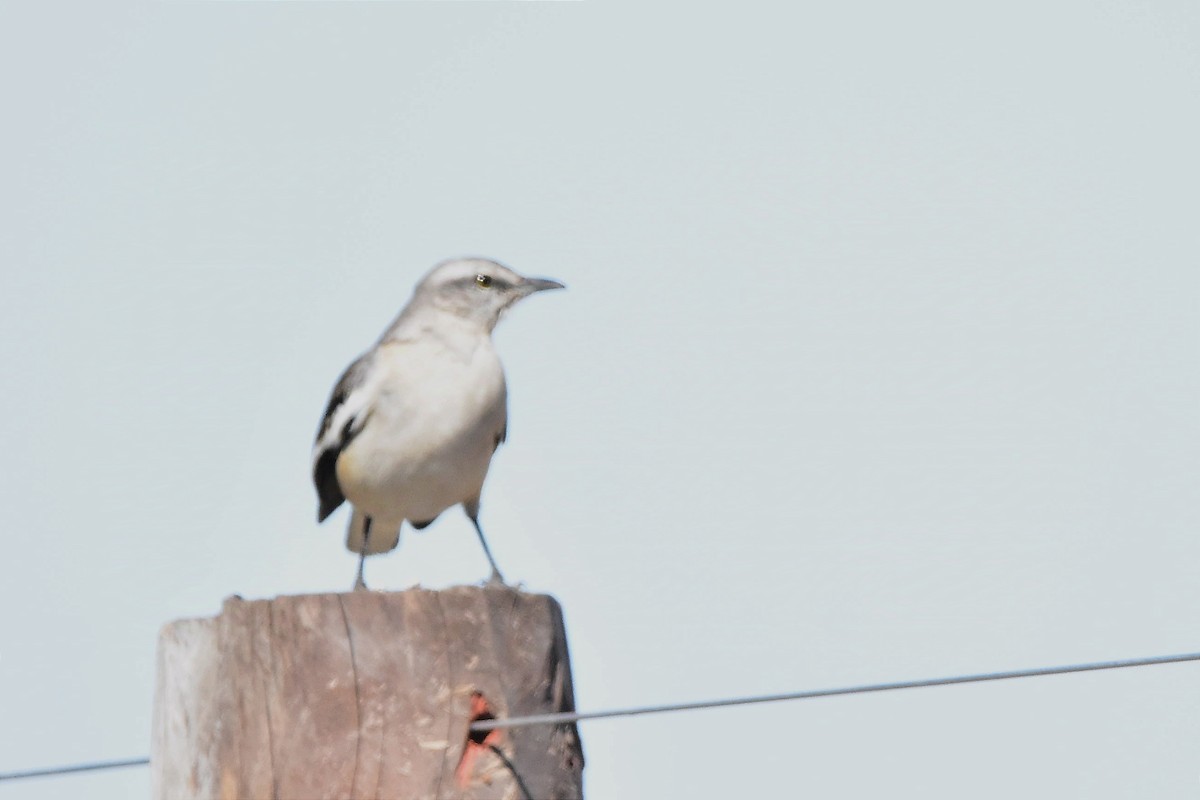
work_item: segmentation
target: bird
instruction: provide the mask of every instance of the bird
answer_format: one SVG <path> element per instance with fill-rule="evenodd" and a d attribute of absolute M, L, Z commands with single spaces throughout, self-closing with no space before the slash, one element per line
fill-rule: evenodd
<path fill-rule="evenodd" d="M 447 509 L 459 504 L 473 524 L 491 568 L 491 583 L 504 583 L 479 521 L 481 492 L 494 452 L 507 437 L 507 389 L 504 371 L 490 335 L 505 312 L 522 299 L 539 292 L 566 287 L 553 279 L 525 277 L 492 259 L 469 257 L 440 261 L 417 284 L 409 301 L 372 347 L 347 366 L 334 387 L 318 429 L 312 453 L 313 479 L 318 499 L 317 523 L 321 523 L 346 501 L 352 506 L 345 547 L 360 556 L 354 589 L 366 589 L 363 573 L 366 556 L 388 552 L 398 546 L 402 524 L 407 520 L 417 531 L 426 527 Z"/>

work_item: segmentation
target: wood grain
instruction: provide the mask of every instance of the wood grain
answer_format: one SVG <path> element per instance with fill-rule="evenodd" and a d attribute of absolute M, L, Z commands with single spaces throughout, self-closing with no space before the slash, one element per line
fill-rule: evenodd
<path fill-rule="evenodd" d="M 481 693 L 497 717 L 575 710 L 562 612 L 553 598 L 496 586 L 467 586 L 438 591 L 415 589 L 396 593 L 364 592 L 284 597 L 256 601 L 228 598 L 216 619 L 174 621 L 163 628 L 159 642 L 152 759 L 154 797 L 168 800 L 197 798 L 299 800 L 394 798 L 406 800 L 574 800 L 582 798 L 582 749 L 574 724 L 508 730 L 483 745 L 467 746 L 473 693 Z M 493 740 L 505 758 L 488 749 Z"/>

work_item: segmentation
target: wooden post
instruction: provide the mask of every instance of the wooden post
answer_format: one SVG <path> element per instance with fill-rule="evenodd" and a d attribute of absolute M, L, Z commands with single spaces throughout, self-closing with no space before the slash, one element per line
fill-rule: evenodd
<path fill-rule="evenodd" d="M 228 598 L 218 618 L 170 622 L 160 634 L 151 757 L 155 799 L 290 800 L 396 798 L 407 800 L 574 800 L 582 797 L 582 751 L 575 725 L 533 726 L 468 737 L 472 716 L 510 717 L 573 710 L 573 692 L 561 609 L 553 598 L 502 587 L 461 587 L 441 591 L 363 592 L 284 597 L 257 601 Z"/>

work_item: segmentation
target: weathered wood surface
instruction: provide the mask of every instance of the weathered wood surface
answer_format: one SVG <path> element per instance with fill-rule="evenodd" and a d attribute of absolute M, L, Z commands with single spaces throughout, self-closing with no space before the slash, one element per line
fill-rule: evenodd
<path fill-rule="evenodd" d="M 508 730 L 491 738 L 514 769 L 489 749 L 467 744 L 473 693 L 480 693 L 498 718 L 573 709 L 573 691 L 561 609 L 552 597 L 487 586 L 389 593 L 369 592 L 297 596 L 255 601 L 229 598 L 217 618 L 168 623 L 160 635 L 152 743 L 153 795 L 160 800 L 220 799 L 225 800 L 305 800 L 391 798 L 406 800 L 569 800 L 582 797 L 582 751 L 575 725 L 539 726 Z"/>

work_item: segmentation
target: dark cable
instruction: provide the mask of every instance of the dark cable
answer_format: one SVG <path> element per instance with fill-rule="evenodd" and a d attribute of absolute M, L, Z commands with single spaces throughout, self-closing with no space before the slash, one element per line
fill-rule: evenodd
<path fill-rule="evenodd" d="M 515 767 L 502 751 L 495 745 L 493 744 L 488 747 L 502 762 L 509 771 L 523 794 L 525 800 L 534 800 L 530 791 L 521 776 L 517 771 Z"/>
<path fill-rule="evenodd" d="M 102 770 L 136 766 L 144 766 L 150 764 L 150 758 L 142 758 L 73 765 L 61 767 L 47 768 L 6 773 L 0 773 L 0 781 L 60 775 L 72 773 Z"/>
<path fill-rule="evenodd" d="M 1200 653 L 1187 654 L 1038 668 L 1021 670 L 867 685 L 711 701 L 652 706 L 597 712 L 559 712 L 504 719 L 479 720 L 469 726 L 472 732 L 537 725 L 570 723 L 585 720 L 774 702 L 957 684 L 1011 679 L 1091 671 L 1106 670 L 1200 660 Z"/>
<path fill-rule="evenodd" d="M 837 688 L 699 702 L 664 705 L 595 712 L 560 712 L 502 719 L 478 720 L 470 725 L 469 730 L 475 732 L 535 725 L 562 724 L 587 720 L 784 701 L 991 681 L 1188 662 L 1200 661 L 1200 653 L 1182 654 L 1039 668 Z M 150 759 L 144 757 L 118 761 L 101 762 L 5 773 L 0 773 L 0 781 L 49 776 L 117 768 L 149 765 Z M 493 751 L 504 761 L 527 796 L 529 792 L 506 757 L 493 746 Z"/>

